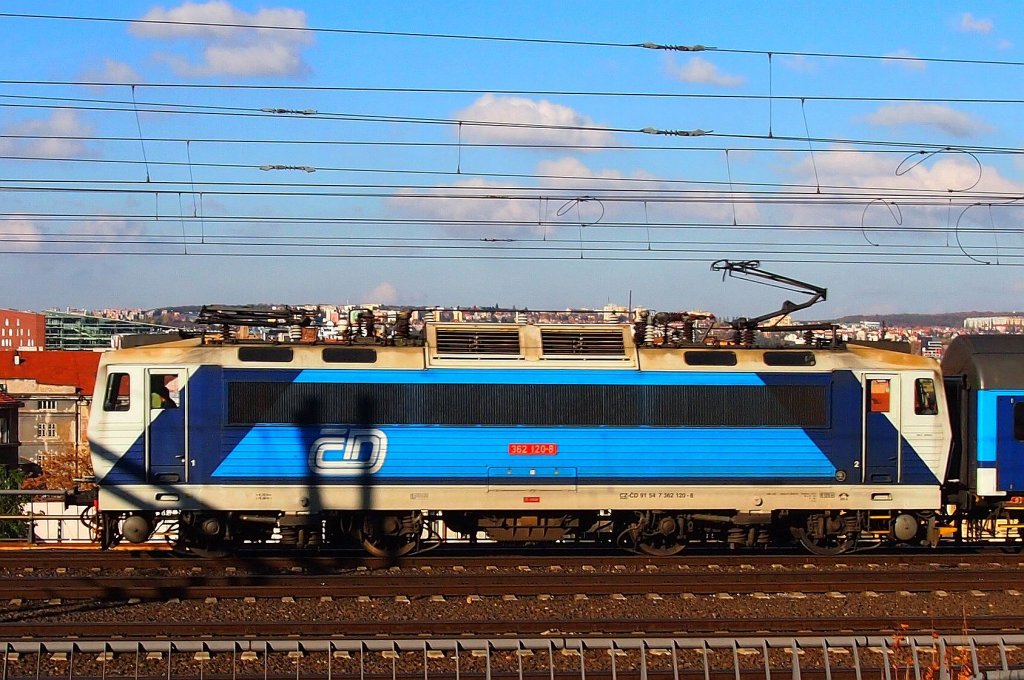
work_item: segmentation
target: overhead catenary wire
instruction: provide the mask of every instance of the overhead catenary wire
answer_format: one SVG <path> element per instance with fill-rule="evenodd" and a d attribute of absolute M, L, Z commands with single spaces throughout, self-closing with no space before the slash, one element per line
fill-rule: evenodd
<path fill-rule="evenodd" d="M 706 220 L 648 222 L 618 220 L 592 223 L 587 229 L 596 230 L 712 231 L 725 237 L 733 232 L 764 231 L 775 233 L 800 232 L 840 234 L 849 233 L 859 237 L 866 228 L 872 232 L 912 235 L 948 234 L 955 230 L 950 226 L 929 226 L 925 224 L 901 226 L 893 225 L 872 225 L 808 222 L 796 224 L 715 222 Z M 412 218 L 371 218 L 367 217 L 223 215 L 203 217 L 203 224 L 214 226 L 218 224 L 259 226 L 302 225 L 341 227 L 418 227 L 526 229 L 567 227 L 574 228 L 579 224 L 573 221 L 538 221 L 520 220 Z M 160 224 L 180 221 L 200 223 L 198 218 L 186 215 L 180 218 L 177 213 L 160 216 L 120 213 L 86 214 L 61 214 L 21 212 L 0 213 L 0 222 L 22 223 L 29 220 L 34 223 L 63 222 L 78 224 L 109 224 L 113 222 Z M 976 235 L 999 234 L 1024 235 L 1024 225 L 1018 226 L 972 226 L 969 231 Z M 238 238 L 256 238 L 257 234 L 236 234 Z M 17 234 L 5 230 L 5 234 Z M 57 234 L 70 232 L 52 232 Z"/>
<path fill-rule="evenodd" d="M 551 200 L 560 202 L 586 200 L 621 203 L 651 203 L 680 204 L 721 203 L 723 197 L 734 198 L 728 191 L 691 193 L 677 192 L 637 193 L 620 190 L 620 195 L 607 193 L 591 197 L 582 197 L 578 189 L 558 189 L 546 187 L 544 194 L 522 187 L 489 187 L 481 189 L 463 188 L 456 186 L 433 187 L 418 185 L 374 185 L 379 191 L 354 191 L 366 185 L 338 184 L 279 183 L 256 185 L 252 182 L 204 182 L 199 193 L 212 196 L 380 198 L 428 200 L 523 201 Z M 48 180 L 51 184 L 26 184 L 38 180 L 14 180 L 0 178 L 0 192 L 109 194 L 187 194 L 192 192 L 187 181 L 164 182 L 131 180 L 86 180 L 92 186 L 69 186 L 83 180 Z M 735 202 L 795 205 L 863 205 L 864 201 L 879 197 L 877 193 L 853 193 L 823 198 L 819 194 L 799 192 L 787 195 L 777 192 L 745 193 L 735 196 Z M 1016 194 L 970 194 L 956 204 L 965 205 L 1012 200 L 1020 196 Z M 935 201 L 925 202 L 909 197 L 901 200 L 904 205 L 944 206 L 949 193 L 937 193 Z M 894 195 L 891 189 L 883 195 L 891 200 Z M 519 193 L 493 193 L 496 191 L 507 191 Z M 354 190 L 339 191 L 340 187 Z"/>
<path fill-rule="evenodd" d="M 716 131 L 708 130 L 673 130 L 654 128 L 622 128 L 591 125 L 556 125 L 533 123 L 482 121 L 392 116 L 381 114 L 357 114 L 335 113 L 303 117 L 364 122 L 376 122 L 455 126 L 463 125 L 485 127 L 602 133 L 658 135 L 675 137 L 761 140 L 774 143 L 780 141 L 931 150 L 950 148 L 950 144 L 918 141 L 876 140 L 835 137 L 821 137 Z M 587 150 L 645 149 L 677 150 L 694 147 L 625 145 L 621 144 L 557 144 L 544 141 L 529 143 L 502 143 L 465 141 L 459 140 L 450 142 L 373 141 L 365 140 L 317 140 L 317 143 L 350 144 L 355 145 L 508 148 L 561 148 Z M 204 111 L 176 109 L 145 109 L 80 106 L 65 104 L 23 104 L 0 102 L 0 107 L 133 112 L 192 115 L 276 117 L 276 115 L 246 110 L 219 111 L 215 110 Z M 1024 148 L 963 144 L 956 144 L 955 149 L 975 153 L 1024 153 Z M 50 138 L 76 138 L 72 136 L 24 135 L 0 135 L 3 138 L 45 137 Z M 314 143 L 310 140 L 279 140 L 275 143 Z M 179 139 L 175 141 L 206 142 L 198 139 Z M 151 141 L 139 135 L 135 140 Z M 153 141 L 166 141 L 156 137 Z M 92 139 L 112 139 L 100 137 Z"/>
<path fill-rule="evenodd" d="M 626 186 L 637 184 L 656 186 L 685 186 L 723 187 L 727 186 L 730 197 L 735 193 L 735 187 L 748 187 L 790 189 L 820 189 L 855 192 L 860 197 L 872 191 L 910 195 L 930 195 L 948 197 L 948 189 L 917 188 L 912 186 L 896 187 L 863 185 L 817 184 L 793 182 L 758 182 L 735 180 L 697 180 L 670 178 L 605 177 L 601 176 L 534 173 L 507 173 L 463 170 L 453 171 L 390 168 L 294 166 L 297 170 L 358 174 L 372 174 L 449 177 L 454 178 L 478 177 L 489 178 L 597 182 L 593 187 L 570 187 L 589 193 L 608 191 L 601 184 L 620 184 Z M 57 156 L 52 157 L 0 155 L 0 160 L 9 160 L 63 163 L 93 163 L 103 165 L 141 165 L 192 168 L 210 168 L 247 170 L 264 169 L 267 165 L 261 164 L 140 160 L 128 158 L 80 158 Z M 354 186 L 350 184 L 320 183 L 283 183 L 290 186 Z M 251 186 L 280 186 L 282 183 L 246 181 Z M 519 188 L 525 190 L 540 188 L 523 185 L 500 187 L 489 184 L 489 188 Z M 363 184 L 380 188 L 395 188 L 399 185 L 375 184 Z M 425 188 L 450 188 L 452 185 L 421 185 Z M 194 193 L 196 182 L 191 175 L 189 182 Z M 985 196 L 994 197 L 1000 194 L 985 191 Z M 1017 194 L 1007 193 L 1000 196 L 1007 198 Z M 96 182 L 120 181 L 107 179 Z M 202 182 L 204 187 L 211 182 Z"/>
<path fill-rule="evenodd" d="M 403 31 L 389 31 L 321 26 L 289 26 L 234 22 L 190 21 L 166 19 L 116 17 L 111 16 L 2 12 L 0 18 L 15 19 L 92 22 L 102 23 L 249 29 L 274 32 L 350 35 L 358 35 L 371 37 L 430 39 L 497 43 L 501 44 L 516 43 L 526 45 L 538 45 L 604 48 L 616 48 L 687 52 L 712 52 L 767 56 L 771 54 L 781 56 L 890 61 L 905 61 L 927 63 L 1010 66 L 1017 67 L 1024 66 L 1024 62 L 1011 60 L 971 59 L 891 54 L 880 54 L 731 48 L 727 46 L 707 46 L 697 43 L 691 45 L 659 43 L 648 40 L 641 42 L 603 41 L 557 38 L 543 38 L 472 34 Z"/>
<path fill-rule="evenodd" d="M 504 95 L 523 95 L 547 97 L 581 97 L 608 98 L 699 99 L 720 100 L 836 102 L 898 102 L 1017 105 L 1024 104 L 1024 98 L 982 97 L 909 96 L 901 95 L 840 95 L 733 93 L 709 92 L 672 92 L 483 88 L 428 87 L 399 86 L 395 87 L 235 83 L 139 82 L 125 81 L 0 79 L 0 85 L 99 87 L 128 87 L 135 86 L 139 89 L 172 89 L 276 91 L 321 93 L 325 92 L 409 94 Z M 8 97 L 50 99 L 56 98 L 31 95 L 4 95 Z M 65 98 L 72 101 L 80 98 Z"/>
<path fill-rule="evenodd" d="M 719 249 L 701 250 L 686 254 L 664 254 L 641 247 L 613 254 L 584 252 L 585 257 L 581 257 L 580 250 L 575 243 L 569 254 L 525 254 L 486 252 L 436 254 L 408 246 L 395 247 L 399 252 L 353 252 L 350 248 L 340 252 L 327 252 L 321 247 L 304 248 L 301 252 L 270 250 L 263 252 L 236 252 L 192 247 L 187 254 L 182 251 L 152 250 L 129 250 L 121 254 L 136 256 L 238 257 L 255 258 L 293 257 L 335 259 L 388 259 L 405 260 L 413 253 L 419 260 L 493 260 L 546 262 L 551 261 L 580 261 L 603 262 L 617 261 L 640 262 L 707 262 L 709 257 L 720 255 L 750 257 L 754 254 L 749 250 L 732 251 Z M 975 267 L 989 265 L 965 257 L 959 251 L 948 260 L 938 263 L 931 259 L 896 259 L 907 257 L 899 253 L 890 257 L 869 253 L 863 257 L 851 258 L 844 253 L 835 254 L 815 252 L 803 253 L 807 257 L 797 257 L 790 255 L 758 254 L 756 258 L 763 262 L 788 264 L 883 265 L 946 267 L 970 266 Z M 111 251 L 62 249 L 58 251 L 38 252 L 8 245 L 0 248 L 0 253 L 14 255 L 46 256 L 87 255 L 111 256 Z M 1024 266 L 1023 257 L 1020 262 L 1009 259 L 999 263 L 1000 268 Z M 181 246 L 180 240 L 175 240 L 174 245 Z"/>

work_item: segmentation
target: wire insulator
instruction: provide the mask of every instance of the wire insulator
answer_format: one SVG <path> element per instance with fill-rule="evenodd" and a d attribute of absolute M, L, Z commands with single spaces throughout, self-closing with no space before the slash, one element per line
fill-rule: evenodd
<path fill-rule="evenodd" d="M 685 342 L 691 343 L 695 343 L 695 325 L 693 320 L 687 317 L 683 322 L 682 334 Z"/>

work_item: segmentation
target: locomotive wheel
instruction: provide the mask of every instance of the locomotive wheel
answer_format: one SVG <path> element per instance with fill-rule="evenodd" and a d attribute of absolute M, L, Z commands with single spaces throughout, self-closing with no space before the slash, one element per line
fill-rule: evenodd
<path fill-rule="evenodd" d="M 825 556 L 831 556 L 841 554 L 848 551 L 856 541 L 847 536 L 830 535 L 822 537 L 809 535 L 801 529 L 794 532 L 796 537 L 801 545 L 806 549 L 813 554 Z"/>
<path fill-rule="evenodd" d="M 229 556 L 231 552 L 227 543 L 221 539 L 205 537 L 181 536 L 173 545 L 173 552 L 189 556 L 195 556 L 208 559 L 219 559 Z"/>
<path fill-rule="evenodd" d="M 221 559 L 230 555 L 230 551 L 222 547 L 205 547 L 194 545 L 184 545 L 182 551 L 189 555 L 200 557 L 206 559 Z"/>
<path fill-rule="evenodd" d="M 386 536 L 380 537 L 368 536 L 364 536 L 361 541 L 362 547 L 370 554 L 375 557 L 386 558 L 390 559 L 405 556 L 413 552 L 416 547 L 416 541 L 402 541 L 400 537 L 390 537 Z"/>
<path fill-rule="evenodd" d="M 681 543 L 660 537 L 664 540 L 655 540 L 655 537 L 650 537 L 651 540 L 644 541 L 637 544 L 637 548 L 641 553 L 652 556 L 663 557 L 673 556 L 680 553 L 685 547 L 685 543 Z"/>
<path fill-rule="evenodd" d="M 372 515 L 365 518 L 358 533 L 358 537 L 363 548 L 372 556 L 391 559 L 408 555 L 415 551 L 418 546 L 420 533 L 422 526 L 420 517 L 389 515 Z"/>
<path fill-rule="evenodd" d="M 857 534 L 849 531 L 844 517 L 834 513 L 827 513 L 823 515 L 812 515 L 807 518 L 804 526 L 792 526 L 792 534 L 804 548 L 813 554 L 825 556 L 831 556 L 845 553 L 855 546 L 857 539 Z"/>

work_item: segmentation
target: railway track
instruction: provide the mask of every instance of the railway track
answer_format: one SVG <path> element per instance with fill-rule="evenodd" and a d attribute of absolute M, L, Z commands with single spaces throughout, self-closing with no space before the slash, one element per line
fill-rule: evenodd
<path fill-rule="evenodd" d="M 725 568 L 772 569 L 817 569 L 838 570 L 865 567 L 888 570 L 905 567 L 963 568 L 1024 567 L 1024 554 L 1010 553 L 999 550 L 942 552 L 927 550 L 858 553 L 833 557 L 814 556 L 801 553 L 701 553 L 696 551 L 669 558 L 572 551 L 556 554 L 546 551 L 542 554 L 526 553 L 485 555 L 450 552 L 391 560 L 369 557 L 362 553 L 348 552 L 283 555 L 275 552 L 254 551 L 224 558 L 208 558 L 179 554 L 169 550 L 145 550 L 121 549 L 109 551 L 42 548 L 15 549 L 9 546 L 0 551 L 0 570 L 83 570 L 154 569 L 186 570 L 195 569 L 245 572 L 302 571 L 308 573 L 342 573 L 356 569 L 377 570 L 397 567 L 403 570 L 464 568 L 468 570 L 492 567 L 515 569 L 526 567 L 533 569 L 561 568 L 567 570 L 587 568 L 610 569 L 620 566 L 630 570 L 655 568 L 662 570 Z"/>
<path fill-rule="evenodd" d="M 907 631 L 929 634 L 998 633 L 1024 630 L 1024 559 L 1015 555 L 941 555 L 917 552 L 898 555 L 847 556 L 831 560 L 800 555 L 769 556 L 755 560 L 749 556 L 709 555 L 681 558 L 529 556 L 480 557 L 454 556 L 423 557 L 392 563 L 364 558 L 265 556 L 258 559 L 203 560 L 153 553 L 76 554 L 51 563 L 34 562 L 28 554 L 0 553 L 0 604 L 0 639 L 107 639 L 338 638 L 507 636 L 641 636 L 793 634 L 892 635 Z"/>
<path fill-rule="evenodd" d="M 721 571 L 696 573 L 615 571 L 609 573 L 519 572 L 469 573 L 434 575 L 418 571 L 395 575 L 390 572 L 383 574 L 312 575 L 301 574 L 154 576 L 150 575 L 88 576 L 32 576 L 0 577 L 0 593 L 16 594 L 18 600 L 148 600 L 263 597 L 272 598 L 447 597 L 523 597 L 579 595 L 598 596 L 753 594 L 758 593 L 820 593 L 979 592 L 1005 591 L 1017 593 L 1024 579 L 1024 570 L 1012 568 L 942 570 L 913 568 L 893 572 L 853 569 L 837 572 L 727 572 Z"/>
<path fill-rule="evenodd" d="M 820 633 L 855 635 L 940 634 L 994 634 L 1021 630 L 1024 619 L 1022 615 L 975 616 L 966 621 L 963 617 L 904 616 L 900 617 L 856 616 L 842 617 L 753 619 L 746 617 L 705 619 L 663 618 L 639 620 L 554 618 L 542 621 L 514 619 L 416 620 L 387 621 L 375 620 L 299 621 L 255 622 L 246 620 L 205 622 L 101 622 L 79 623 L 11 622 L 3 624 L 0 635 L 8 639 L 75 639 L 79 640 L 120 638 L 157 640 L 172 638 L 234 637 L 270 639 L 300 636 L 305 639 L 421 636 L 428 630 L 432 636 L 447 638 L 490 636 L 648 637 L 659 636 L 807 635 Z"/>

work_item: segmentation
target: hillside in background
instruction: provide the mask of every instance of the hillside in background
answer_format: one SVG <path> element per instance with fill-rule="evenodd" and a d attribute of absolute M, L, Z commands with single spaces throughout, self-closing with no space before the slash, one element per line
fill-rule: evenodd
<path fill-rule="evenodd" d="M 955 327 L 962 328 L 964 319 L 970 317 L 1009 316 L 1016 316 L 1018 312 L 972 311 L 925 314 L 904 313 L 886 314 L 852 315 L 845 316 L 832 320 L 837 323 L 855 323 L 861 321 L 884 321 L 887 326 L 922 327 L 934 326 L 939 327 Z"/>

